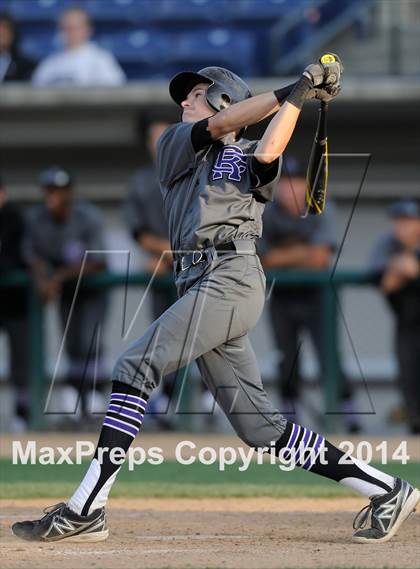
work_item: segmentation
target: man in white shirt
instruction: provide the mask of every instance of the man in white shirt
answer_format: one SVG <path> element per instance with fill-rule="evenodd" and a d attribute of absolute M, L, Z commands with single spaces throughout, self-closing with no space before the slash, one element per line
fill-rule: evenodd
<path fill-rule="evenodd" d="M 70 85 L 87 86 L 95 85 L 112 86 L 120 85 L 125 82 L 125 74 L 112 54 L 104 50 L 91 41 L 92 29 L 88 14 L 81 8 L 71 8 L 62 13 L 59 23 L 59 30 L 64 47 L 63 51 L 49 56 L 39 64 L 32 77 L 33 84 L 40 87 L 53 86 L 66 86 Z"/>

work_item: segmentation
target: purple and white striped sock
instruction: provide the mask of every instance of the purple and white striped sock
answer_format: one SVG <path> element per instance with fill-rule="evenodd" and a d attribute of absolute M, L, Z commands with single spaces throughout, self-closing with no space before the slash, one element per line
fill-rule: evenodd
<path fill-rule="evenodd" d="M 113 382 L 113 389 L 94 457 L 84 478 L 79 486 L 68 502 L 68 507 L 80 515 L 88 515 L 96 509 L 105 506 L 111 488 L 122 465 L 111 460 L 111 451 L 117 448 L 126 453 L 141 427 L 146 409 L 148 397 L 132 387 L 119 382 Z"/>
<path fill-rule="evenodd" d="M 325 441 L 324 437 L 307 428 L 291 422 L 291 430 L 288 441 L 283 450 L 283 457 L 287 460 L 293 460 L 296 466 L 299 466 L 307 470 L 310 470 L 318 458 Z"/>
<path fill-rule="evenodd" d="M 345 457 L 344 453 L 328 441 L 321 435 L 303 426 L 291 422 L 287 422 L 285 431 L 275 445 L 277 454 L 286 460 L 291 460 L 297 466 L 336 481 L 357 491 L 368 497 L 384 494 L 391 491 L 394 487 L 395 479 L 391 476 L 379 470 L 352 457 Z"/>
<path fill-rule="evenodd" d="M 142 424 L 147 403 L 144 398 L 117 392 L 111 394 L 110 403 L 104 421 L 103 425 L 121 432 L 135 438 L 139 431 Z"/>

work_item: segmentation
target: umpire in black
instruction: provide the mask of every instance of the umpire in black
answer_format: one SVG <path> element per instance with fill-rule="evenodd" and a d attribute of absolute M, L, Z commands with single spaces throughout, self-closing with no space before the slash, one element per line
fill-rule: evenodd
<path fill-rule="evenodd" d="M 320 271 L 327 270 L 331 263 L 333 254 L 337 244 L 334 225 L 335 217 L 334 206 L 330 201 L 322 215 L 302 218 L 305 208 L 305 198 L 306 184 L 302 165 L 293 157 L 284 160 L 283 174 L 279 182 L 274 201 L 267 204 L 263 216 L 264 232 L 261 244 L 262 263 L 266 270 L 298 269 Z M 322 303 L 321 291 L 319 287 L 283 287 L 273 287 L 269 303 L 270 315 L 275 341 L 281 354 L 281 358 L 278 371 L 280 391 L 284 412 L 294 414 L 300 394 L 301 380 L 299 357 L 301 338 L 303 331 L 309 333 L 317 358 L 322 378 L 325 367 L 323 336 Z M 349 430 L 354 432 L 359 429 L 354 417 L 350 389 L 347 382 L 341 372 L 340 381 L 342 385 L 342 411 Z"/>

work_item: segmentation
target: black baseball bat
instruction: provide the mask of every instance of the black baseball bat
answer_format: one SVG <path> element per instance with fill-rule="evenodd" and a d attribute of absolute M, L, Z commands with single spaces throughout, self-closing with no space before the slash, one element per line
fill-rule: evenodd
<path fill-rule="evenodd" d="M 306 214 L 317 215 L 322 214 L 325 208 L 328 183 L 328 147 L 327 128 L 328 106 L 327 102 L 321 101 L 321 105 L 319 109 L 319 115 L 317 127 L 306 174 Z"/>

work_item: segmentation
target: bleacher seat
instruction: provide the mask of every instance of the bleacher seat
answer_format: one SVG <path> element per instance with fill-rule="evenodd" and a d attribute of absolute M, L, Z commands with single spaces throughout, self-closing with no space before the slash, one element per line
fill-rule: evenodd
<path fill-rule="evenodd" d="M 10 10 L 10 0 L 0 0 L 0 13 L 4 13 L 4 12 L 8 13 Z"/>
<path fill-rule="evenodd" d="M 237 22 L 243 21 L 248 22 L 269 22 L 274 23 L 286 15 L 288 11 L 306 3 L 307 5 L 307 0 L 235 0 L 230 2 L 227 8 L 230 14 L 229 17 L 234 19 Z"/>
<path fill-rule="evenodd" d="M 146 29 L 136 29 L 129 33 L 121 32 L 116 32 L 112 34 L 102 36 L 97 38 L 98 43 L 106 49 L 112 51 L 117 58 L 123 62 L 143 60 L 149 63 L 158 63 L 165 54 L 165 49 L 169 49 L 168 39 L 166 34 L 156 30 Z"/>
<path fill-rule="evenodd" d="M 254 38 L 250 33 L 234 31 L 226 28 L 213 28 L 213 29 L 185 32 L 178 34 L 172 34 L 172 46 L 168 58 L 168 62 L 172 67 L 189 68 L 193 69 L 209 65 L 220 65 L 229 68 L 243 76 L 251 76 L 256 73 L 255 58 L 255 43 Z"/>
<path fill-rule="evenodd" d="M 85 0 L 85 7 L 93 21 L 98 23 L 107 22 L 117 24 L 121 22 L 128 22 L 133 24 L 137 21 L 140 11 L 144 10 L 145 0 Z"/>
<path fill-rule="evenodd" d="M 208 22 L 223 22 L 229 15 L 228 4 L 232 4 L 232 0 L 182 0 L 180 3 L 173 0 L 139 0 L 146 5 L 140 16 L 152 20 L 156 23 L 165 23 L 169 25 L 177 25 L 181 23 L 191 23 L 202 24 Z"/>
<path fill-rule="evenodd" d="M 166 63 L 166 55 L 171 49 L 167 34 L 163 33 L 158 30 L 146 29 L 137 29 L 129 32 L 116 32 L 112 34 L 100 36 L 97 39 L 98 43 L 104 48 L 112 51 L 124 68 L 129 79 L 137 77 L 149 76 L 151 78 L 161 75 L 160 67 Z"/>
<path fill-rule="evenodd" d="M 318 23 L 302 18 L 303 8 L 309 0 L 0 0 L 0 10 L 8 10 L 21 26 L 23 52 L 34 58 L 41 59 L 58 47 L 56 28 L 58 15 L 67 7 L 77 5 L 85 8 L 91 16 L 95 32 L 95 40 L 114 53 L 124 67 L 129 78 L 166 77 L 185 68 L 196 69 L 206 65 L 217 64 L 225 66 L 245 77 L 271 74 L 272 54 L 287 54 L 312 40 L 313 36 L 326 24 L 340 18 L 340 14 L 357 0 L 319 0 L 313 3 L 319 9 L 320 17 Z M 275 49 L 272 30 L 277 23 L 281 26 L 276 30 Z"/>
<path fill-rule="evenodd" d="M 254 52 L 255 48 L 253 37 L 248 34 L 240 33 L 234 33 L 230 30 L 222 28 L 215 28 L 204 31 L 198 31 L 177 33 L 173 32 L 163 32 L 157 29 L 144 28 L 124 33 L 118 32 L 97 37 L 98 43 L 108 50 L 112 51 L 124 68 L 129 78 L 149 76 L 154 77 L 168 77 L 183 69 L 196 69 L 209 65 L 221 65 L 229 68 L 244 76 L 251 76 L 256 73 Z"/>
<path fill-rule="evenodd" d="M 340 3 L 329 0 L 323 4 L 320 4 L 319 8 L 320 16 L 320 21 L 324 24 L 343 13 L 346 8 L 350 7 L 355 8 L 357 4 L 361 4 L 361 0 L 340 0 Z M 367 0 L 362 0 L 365 2 Z"/>
<path fill-rule="evenodd" d="M 38 61 L 44 58 L 48 55 L 59 49 L 60 45 L 59 35 L 52 30 L 41 30 L 40 32 L 29 34 L 25 34 L 22 39 L 21 44 L 22 53 L 33 60 Z"/>
<path fill-rule="evenodd" d="M 55 22 L 60 13 L 67 7 L 75 4 L 70 0 L 10 0 L 8 12 L 18 21 L 25 22 Z M 81 3 L 77 5 L 83 5 Z"/>

